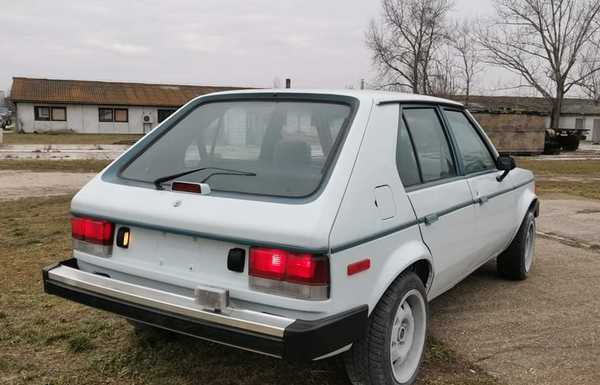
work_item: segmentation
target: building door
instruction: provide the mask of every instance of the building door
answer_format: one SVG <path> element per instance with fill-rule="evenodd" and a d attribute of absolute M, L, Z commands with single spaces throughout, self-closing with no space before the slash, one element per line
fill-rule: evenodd
<path fill-rule="evenodd" d="M 594 119 L 594 123 L 592 135 L 592 142 L 595 144 L 600 144 L 600 119 Z"/>

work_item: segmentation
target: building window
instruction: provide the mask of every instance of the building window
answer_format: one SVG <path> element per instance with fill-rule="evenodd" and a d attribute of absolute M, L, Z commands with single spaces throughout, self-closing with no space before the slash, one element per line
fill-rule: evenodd
<path fill-rule="evenodd" d="M 176 109 L 158 109 L 157 111 L 158 119 L 158 123 L 160 123 L 167 119 L 168 117 L 176 111 Z"/>
<path fill-rule="evenodd" d="M 35 120 L 42 121 L 49 121 L 50 119 L 50 108 L 48 107 L 36 107 L 34 108 L 35 114 Z"/>
<path fill-rule="evenodd" d="M 128 122 L 128 109 L 114 109 L 114 116 L 115 122 Z"/>
<path fill-rule="evenodd" d="M 35 106 L 34 110 L 35 121 L 66 121 L 66 108 L 64 107 Z"/>
<path fill-rule="evenodd" d="M 113 122 L 114 120 L 113 109 L 107 108 L 99 108 L 99 121 L 102 122 Z"/>
<path fill-rule="evenodd" d="M 66 108 L 62 107 L 52 107 L 51 110 L 51 119 L 54 121 L 66 121 Z"/>
<path fill-rule="evenodd" d="M 128 122 L 128 109 L 120 108 L 99 108 L 99 121 L 102 122 L 120 122 L 118 123 Z"/>

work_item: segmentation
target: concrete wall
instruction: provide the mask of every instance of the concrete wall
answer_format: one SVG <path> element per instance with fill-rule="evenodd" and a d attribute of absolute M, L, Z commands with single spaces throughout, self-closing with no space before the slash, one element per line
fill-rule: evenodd
<path fill-rule="evenodd" d="M 584 128 L 589 130 L 586 136 L 586 140 L 592 140 L 594 127 L 594 120 L 600 120 L 600 116 L 562 116 L 559 123 L 560 127 L 559 128 L 576 128 L 576 119 L 584 119 Z M 550 117 L 547 117 L 545 121 L 546 127 L 550 128 Z M 600 132 L 596 135 L 600 136 Z M 600 128 L 597 129 L 600 130 Z"/>
<path fill-rule="evenodd" d="M 68 130 L 80 133 L 140 133 L 147 132 L 158 124 L 157 119 L 157 107 L 136 107 L 85 105 L 67 105 L 53 104 L 50 106 L 59 107 L 66 107 L 67 117 L 67 121 L 36 121 L 34 114 L 34 106 L 43 106 L 45 104 L 17 103 L 17 119 L 18 129 L 28 132 L 42 132 Z M 98 109 L 103 107 L 114 108 L 128 108 L 128 122 L 124 123 L 112 122 L 100 122 Z M 150 115 L 152 123 L 146 126 L 143 121 L 144 115 Z"/>
<path fill-rule="evenodd" d="M 545 133 L 545 118 L 542 116 L 518 114 L 498 114 L 478 113 L 473 114 L 494 144 L 499 152 L 503 153 L 524 154 L 537 154 L 542 153 L 544 149 Z"/>

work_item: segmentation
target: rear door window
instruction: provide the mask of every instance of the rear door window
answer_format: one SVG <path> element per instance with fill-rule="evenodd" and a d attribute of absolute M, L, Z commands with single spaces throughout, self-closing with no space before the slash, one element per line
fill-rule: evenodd
<path fill-rule="evenodd" d="M 411 137 L 412 137 L 421 173 L 421 177 L 424 183 L 431 182 L 447 178 L 453 177 L 457 175 L 456 167 L 446 134 L 436 108 L 432 107 L 405 107 L 403 110 L 403 118 Z"/>
<path fill-rule="evenodd" d="M 407 187 L 413 186 L 421 183 L 419 168 L 416 158 L 414 149 L 411 138 L 406 125 L 401 123 L 398 128 L 397 155 L 396 153 L 397 165 L 401 180 L 404 186 Z"/>
<path fill-rule="evenodd" d="M 199 168 L 206 168 L 181 178 L 189 182 L 209 182 L 212 191 L 220 191 L 288 197 L 305 197 L 316 191 L 325 175 L 347 128 L 350 123 L 351 108 L 348 104 L 326 102 L 282 101 L 245 101 L 212 102 L 200 105 L 171 128 L 124 169 L 120 177 L 147 182 L 152 182 L 161 177 Z M 216 173 L 215 168 L 235 170 L 246 173 Z"/>

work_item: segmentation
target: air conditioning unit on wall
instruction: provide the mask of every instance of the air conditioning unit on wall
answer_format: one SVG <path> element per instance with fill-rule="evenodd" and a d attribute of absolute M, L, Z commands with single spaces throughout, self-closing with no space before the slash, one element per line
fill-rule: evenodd
<path fill-rule="evenodd" d="M 143 123 L 152 123 L 153 121 L 152 115 L 148 114 L 144 114 L 143 117 Z"/>

